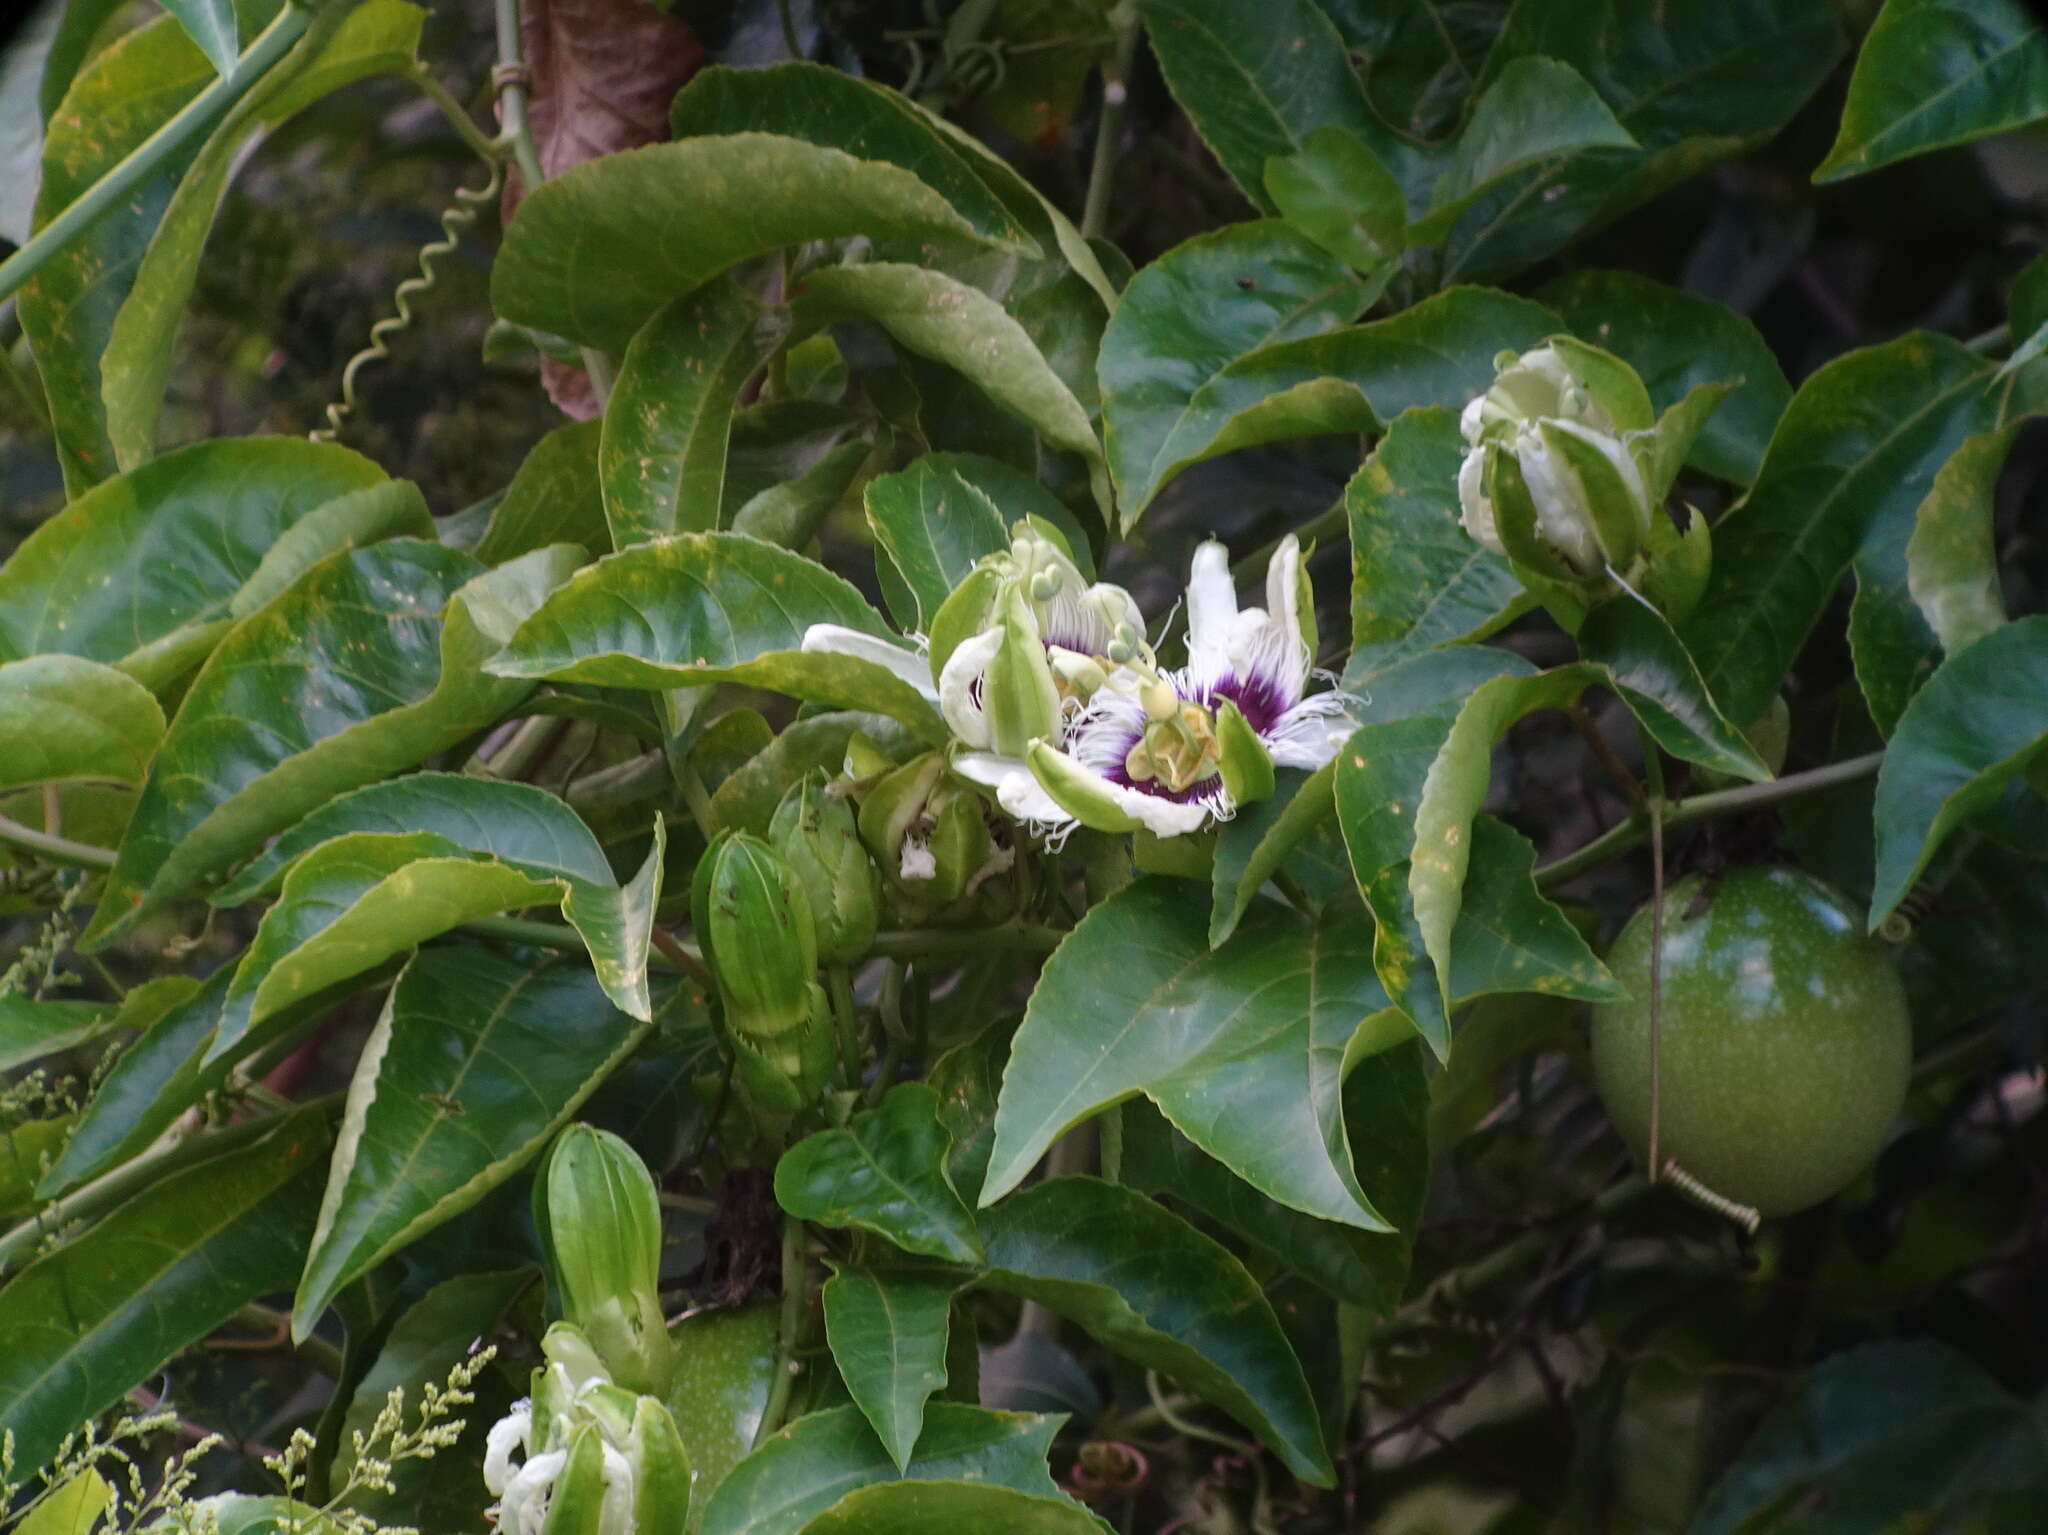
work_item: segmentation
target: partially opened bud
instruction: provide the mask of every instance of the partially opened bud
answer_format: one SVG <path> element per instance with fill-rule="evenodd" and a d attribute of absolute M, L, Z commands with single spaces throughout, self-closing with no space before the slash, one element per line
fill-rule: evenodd
<path fill-rule="evenodd" d="M 616 1134 L 576 1124 L 557 1137 L 535 1189 L 538 1221 L 552 1278 L 558 1288 L 564 1316 L 594 1351 L 607 1376 L 635 1392 L 667 1393 L 673 1372 L 673 1354 L 658 1296 L 663 1224 L 655 1183 L 636 1153 Z"/>
<path fill-rule="evenodd" d="M 938 678 L 939 706 L 952 732 L 970 748 L 1010 756 L 1020 755 L 1028 743 L 1056 732 L 1061 715 L 1061 700 L 1042 639 L 1019 582 L 1005 582 L 1000 589 L 986 628 L 956 646 Z"/>
<path fill-rule="evenodd" d="M 815 1100 L 825 1085 L 835 1059 L 828 1005 L 816 978 L 817 952 L 814 920 L 802 884 L 766 842 L 746 834 L 722 833 L 700 862 L 691 897 L 698 940 L 719 984 L 723 1032 L 734 1057 L 736 1076 L 758 1109 L 786 1120 Z"/>
<path fill-rule="evenodd" d="M 791 788 L 778 806 L 770 826 L 770 842 L 804 888 L 813 916 L 819 958 L 828 964 L 845 964 L 866 954 L 877 928 L 879 874 L 860 840 L 852 806 L 844 796 L 833 792 L 821 773 L 813 773 Z"/>

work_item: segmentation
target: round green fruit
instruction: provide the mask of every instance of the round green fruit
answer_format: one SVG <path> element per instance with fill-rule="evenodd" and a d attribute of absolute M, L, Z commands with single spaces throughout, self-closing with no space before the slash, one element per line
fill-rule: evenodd
<path fill-rule="evenodd" d="M 1703 903 L 1697 875 L 1668 887 L 1664 903 L 1660 1157 L 1675 1161 L 1716 1192 L 1773 1216 L 1807 1208 L 1839 1191 L 1873 1162 L 1904 1102 L 1911 1060 L 1911 1028 L 1903 992 L 1886 952 L 1865 937 L 1855 908 L 1826 884 L 1793 869 L 1752 867 L 1713 881 Z M 1645 1159 L 1650 1107 L 1650 912 L 1647 906 L 1632 918 L 1609 954 L 1609 966 L 1631 998 L 1595 1007 L 1591 1054 L 1597 1087 L 1611 1117 L 1639 1160 Z"/>

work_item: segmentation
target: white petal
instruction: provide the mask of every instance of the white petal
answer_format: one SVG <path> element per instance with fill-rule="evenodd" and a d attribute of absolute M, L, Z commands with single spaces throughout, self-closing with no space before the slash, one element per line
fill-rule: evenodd
<path fill-rule="evenodd" d="M 530 1399 L 516 1402 L 508 1414 L 488 1430 L 483 1470 L 486 1487 L 494 1496 L 503 1494 L 513 1472 L 511 1458 L 515 1448 L 523 1453 L 530 1450 L 531 1410 Z"/>
<path fill-rule="evenodd" d="M 1536 511 L 1538 534 L 1582 575 L 1596 575 L 1604 564 L 1584 502 L 1584 489 L 1569 464 L 1532 428 L 1517 435 L 1516 456 Z"/>
<path fill-rule="evenodd" d="M 498 1535 L 539 1535 L 544 1526 L 556 1479 L 567 1464 L 567 1450 L 556 1450 L 532 1457 L 512 1478 L 507 1487 L 499 1511 Z"/>
<path fill-rule="evenodd" d="M 1460 466 L 1458 485 L 1462 524 L 1467 534 L 1484 547 L 1497 553 L 1505 553 L 1497 531 L 1493 508 L 1484 486 L 1487 450 L 1476 447 L 1466 453 Z"/>
<path fill-rule="evenodd" d="M 1169 837 L 1195 832 L 1211 818 L 1228 819 L 1227 801 L 1220 792 L 1203 800 L 1180 803 L 1115 784 L 1106 785 L 1123 810 L 1141 823 L 1156 836 Z"/>
<path fill-rule="evenodd" d="M 1349 697 L 1339 692 L 1324 692 L 1299 701 L 1261 735 L 1277 765 L 1312 770 L 1329 762 L 1356 728 L 1348 712 Z"/>
<path fill-rule="evenodd" d="M 1488 396 L 1483 393 L 1472 398 L 1461 413 L 1460 426 L 1462 436 L 1468 444 L 1477 447 L 1484 433 L 1484 414 Z"/>
<path fill-rule="evenodd" d="M 626 1456 L 606 1442 L 602 1447 L 602 1472 L 605 1483 L 605 1490 L 600 1517 L 600 1530 L 606 1535 L 633 1535 L 636 1496 L 635 1479 L 632 1465 Z"/>
<path fill-rule="evenodd" d="M 939 695 L 933 683 L 928 662 L 924 657 L 908 647 L 862 631 L 834 624 L 815 624 L 806 629 L 801 648 L 806 652 L 848 655 L 883 667 L 914 688 L 930 702 L 937 703 Z"/>
<path fill-rule="evenodd" d="M 982 751 L 992 744 L 986 711 L 974 696 L 974 689 L 1004 641 L 1002 630 L 993 628 L 974 635 L 957 645 L 940 674 L 936 700 L 944 719 L 957 737 L 971 747 Z"/>
<path fill-rule="evenodd" d="M 1229 570 L 1227 549 L 1219 542 L 1210 539 L 1199 546 L 1193 557 L 1187 593 L 1188 670 L 1200 679 L 1212 680 L 1228 669 L 1230 632 L 1238 610 L 1234 585 Z"/>
<path fill-rule="evenodd" d="M 1044 791 L 1022 759 L 983 752 L 958 753 L 949 764 L 955 773 L 993 792 L 999 807 L 1009 816 L 1036 831 L 1062 837 L 1076 825 L 1073 818 Z"/>

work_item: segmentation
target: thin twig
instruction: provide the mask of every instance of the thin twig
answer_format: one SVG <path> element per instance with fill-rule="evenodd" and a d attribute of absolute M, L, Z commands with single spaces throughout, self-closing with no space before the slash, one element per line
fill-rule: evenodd
<path fill-rule="evenodd" d="M 1135 4 L 1126 2 L 1116 22 L 1115 40 L 1112 52 L 1102 71 L 1102 103 L 1080 228 L 1083 238 L 1099 238 L 1105 231 L 1119 143 L 1128 106 L 1128 79 L 1140 30 Z"/>

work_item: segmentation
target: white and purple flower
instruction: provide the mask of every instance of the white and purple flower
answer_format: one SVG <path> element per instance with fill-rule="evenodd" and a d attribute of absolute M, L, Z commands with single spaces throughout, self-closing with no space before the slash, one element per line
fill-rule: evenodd
<path fill-rule="evenodd" d="M 1239 609 L 1223 545 L 1208 541 L 1195 554 L 1188 593 L 1188 664 L 1162 672 L 1145 657 L 1114 656 L 1115 669 L 1057 732 L 1032 742 L 1021 756 L 969 750 L 954 757 L 954 770 L 992 790 L 1005 812 L 1051 838 L 1062 838 L 1078 824 L 1113 832 L 1144 830 L 1162 838 L 1185 834 L 1233 814 L 1238 802 L 1270 788 L 1272 767 L 1316 768 L 1330 760 L 1351 729 L 1344 694 L 1306 692 L 1312 676 L 1313 636 L 1298 545 L 1290 536 L 1268 564 L 1266 606 Z"/>

